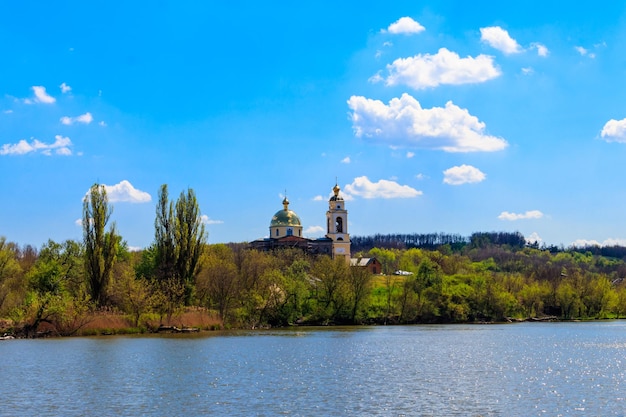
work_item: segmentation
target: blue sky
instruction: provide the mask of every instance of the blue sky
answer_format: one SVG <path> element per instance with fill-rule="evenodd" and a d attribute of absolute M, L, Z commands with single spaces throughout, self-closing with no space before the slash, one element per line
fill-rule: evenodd
<path fill-rule="evenodd" d="M 517 6 L 495 1 L 301 2 L 269 6 L 256 2 L 68 2 L 60 5 L 47 2 L 2 4 L 0 27 L 0 235 L 21 244 L 41 245 L 48 240 L 82 239 L 80 220 L 83 196 L 94 182 L 107 185 L 118 230 L 131 247 L 145 247 L 153 241 L 155 207 L 159 185 L 167 183 L 173 198 L 188 187 L 195 189 L 211 243 L 250 241 L 266 235 L 272 214 L 280 209 L 285 190 L 309 237 L 321 236 L 330 192 L 337 179 L 348 202 L 350 234 L 447 232 L 467 235 L 479 231 L 519 231 L 531 240 L 566 246 L 576 243 L 626 244 L 624 165 L 626 158 L 626 5 L 612 1 L 578 2 L 565 8 L 554 2 L 529 1 Z"/>

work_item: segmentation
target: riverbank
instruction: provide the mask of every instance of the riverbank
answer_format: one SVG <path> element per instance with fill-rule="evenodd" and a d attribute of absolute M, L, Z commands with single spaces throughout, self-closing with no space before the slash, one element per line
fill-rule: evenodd
<path fill-rule="evenodd" d="M 27 338 L 58 337 L 65 336 L 88 336 L 149 333 L 157 333 L 163 330 L 173 332 L 177 329 L 184 331 L 218 330 L 223 329 L 223 322 L 212 313 L 200 308 L 189 308 L 184 311 L 170 318 L 153 315 L 147 315 L 140 320 L 139 326 L 135 326 L 133 318 L 129 315 L 114 311 L 98 311 L 77 319 L 72 323 L 41 322 L 36 329 L 30 329 L 25 325 L 7 320 L 0 320 L 0 337 Z"/>

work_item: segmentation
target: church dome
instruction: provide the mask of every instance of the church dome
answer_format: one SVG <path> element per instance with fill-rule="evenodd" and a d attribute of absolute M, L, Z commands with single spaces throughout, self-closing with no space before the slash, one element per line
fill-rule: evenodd
<path fill-rule="evenodd" d="M 270 227 L 285 226 L 301 226 L 301 222 L 299 218 L 295 212 L 290 210 L 284 210 L 284 209 L 275 213 L 271 220 Z"/>
<path fill-rule="evenodd" d="M 275 213 L 271 220 L 270 227 L 291 226 L 301 226 L 301 222 L 299 218 L 295 212 L 288 209 L 289 202 L 285 196 L 283 203 L 284 209 L 279 211 Z"/>

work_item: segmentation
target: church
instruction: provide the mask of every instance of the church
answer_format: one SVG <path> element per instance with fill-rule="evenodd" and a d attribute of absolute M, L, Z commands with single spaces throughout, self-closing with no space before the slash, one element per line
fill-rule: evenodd
<path fill-rule="evenodd" d="M 260 250 L 269 250 L 287 248 L 297 248 L 312 254 L 325 254 L 330 256 L 334 259 L 345 259 L 346 263 L 350 263 L 350 238 L 348 232 L 347 212 L 344 199 L 340 194 L 340 187 L 336 184 L 333 188 L 333 194 L 329 200 L 329 208 L 326 214 L 327 224 L 327 232 L 324 237 L 316 239 L 310 239 L 302 236 L 302 225 L 300 219 L 295 212 L 289 209 L 289 202 L 286 196 L 283 200 L 283 208 L 274 214 L 270 222 L 268 237 L 256 240 L 250 243 L 252 248 Z"/>

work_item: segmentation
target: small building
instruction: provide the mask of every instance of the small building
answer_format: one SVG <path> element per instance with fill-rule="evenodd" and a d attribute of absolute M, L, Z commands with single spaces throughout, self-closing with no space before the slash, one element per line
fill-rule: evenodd
<path fill-rule="evenodd" d="M 350 258 L 350 266 L 353 267 L 365 268 L 372 274 L 378 274 L 382 273 L 382 264 L 375 258 Z"/>

